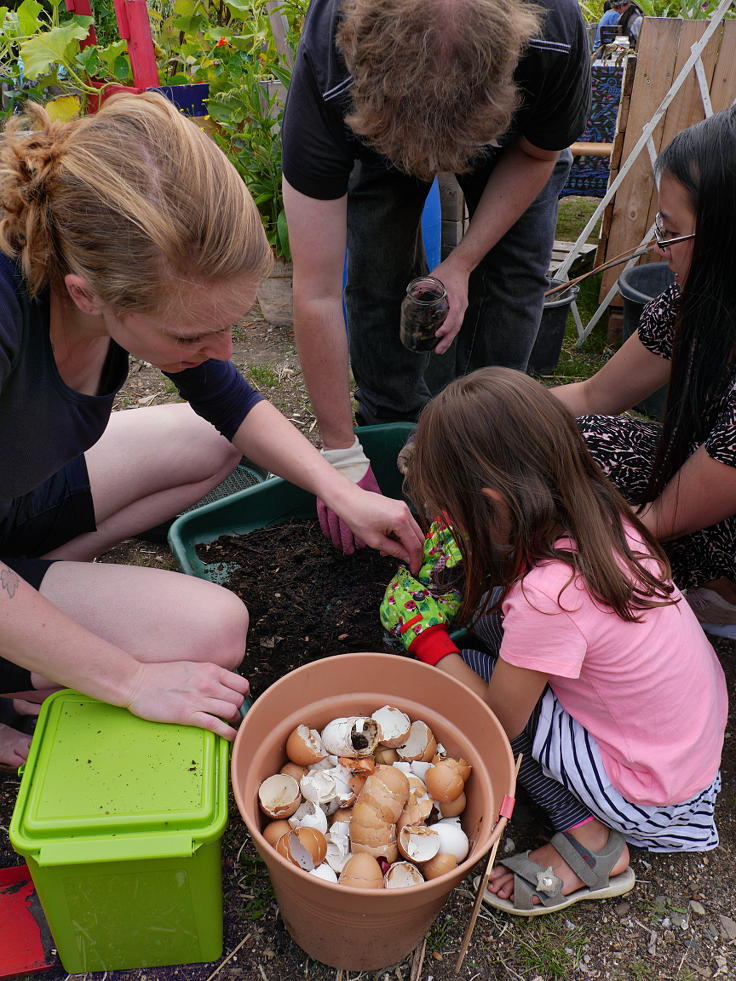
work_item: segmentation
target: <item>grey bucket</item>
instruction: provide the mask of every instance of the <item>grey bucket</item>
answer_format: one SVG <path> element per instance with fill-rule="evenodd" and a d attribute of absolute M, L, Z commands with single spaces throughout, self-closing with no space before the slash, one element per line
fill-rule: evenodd
<path fill-rule="evenodd" d="M 536 340 L 528 362 L 528 370 L 541 375 L 548 374 L 554 371 L 558 364 L 565 332 L 567 317 L 571 304 L 576 300 L 579 293 L 579 286 L 575 285 L 561 293 L 545 299 L 542 317 Z M 549 279 L 549 288 L 559 285 L 565 280 Z"/>
<path fill-rule="evenodd" d="M 624 301 L 624 316 L 623 329 L 624 341 L 637 330 L 642 311 L 645 305 L 660 294 L 674 282 L 674 275 L 666 262 L 656 262 L 633 267 L 624 271 L 619 277 L 618 286 Z M 664 417 L 668 387 L 665 385 L 641 401 L 635 407 L 638 411 L 660 421 Z"/>

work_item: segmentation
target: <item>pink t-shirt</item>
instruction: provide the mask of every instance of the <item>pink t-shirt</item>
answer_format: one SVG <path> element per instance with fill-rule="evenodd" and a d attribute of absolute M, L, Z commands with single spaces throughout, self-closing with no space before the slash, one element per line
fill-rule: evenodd
<path fill-rule="evenodd" d="M 504 635 L 499 656 L 509 664 L 548 674 L 549 684 L 565 710 L 594 736 L 599 745 L 606 772 L 613 785 L 630 801 L 653 805 L 685 802 L 711 783 L 719 767 L 727 714 L 726 681 L 714 651 L 690 607 L 676 588 L 674 594 L 681 602 L 643 612 L 641 622 L 627 622 L 594 602 L 579 577 L 560 593 L 571 574 L 570 566 L 552 559 L 539 565 L 510 590 L 503 603 Z M 631 548 L 642 545 L 629 537 Z M 564 547 L 570 540 L 560 540 L 557 545 Z"/>

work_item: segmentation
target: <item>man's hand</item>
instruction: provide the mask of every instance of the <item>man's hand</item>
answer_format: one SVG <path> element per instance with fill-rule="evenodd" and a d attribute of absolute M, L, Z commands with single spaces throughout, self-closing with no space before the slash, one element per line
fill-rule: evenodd
<path fill-rule="evenodd" d="M 379 494 L 381 493 L 370 464 L 357 437 L 356 436 L 353 445 L 345 449 L 322 450 L 323 455 L 332 466 L 348 479 L 364 490 Z M 334 546 L 345 554 L 350 556 L 357 549 L 365 547 L 365 542 L 354 535 L 349 526 L 321 500 L 317 499 L 317 513 L 321 529 L 324 535 L 331 540 Z"/>
<path fill-rule="evenodd" d="M 436 335 L 440 340 L 433 352 L 437 354 L 444 354 L 461 328 L 468 303 L 468 288 L 469 272 L 452 254 L 431 271 L 430 275 L 441 281 L 445 287 L 449 303 L 449 309 L 445 322 L 436 330 Z"/>

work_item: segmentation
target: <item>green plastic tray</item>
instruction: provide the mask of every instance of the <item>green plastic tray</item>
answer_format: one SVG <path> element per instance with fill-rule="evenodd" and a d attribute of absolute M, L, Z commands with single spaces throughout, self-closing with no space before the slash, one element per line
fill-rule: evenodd
<path fill-rule="evenodd" d="M 240 535 L 294 518 L 306 518 L 315 516 L 315 496 L 279 478 L 272 478 L 262 483 L 186 513 L 172 524 L 168 537 L 170 548 L 183 572 L 219 583 L 226 583 L 234 567 L 225 563 L 204 563 L 196 553 L 196 546 L 209 543 L 224 535 Z M 356 432 L 372 465 L 377 480 L 385 495 L 397 498 L 402 498 L 402 478 L 396 466 L 397 455 L 415 426 L 410 423 L 393 423 L 382 425 L 356 428 Z"/>

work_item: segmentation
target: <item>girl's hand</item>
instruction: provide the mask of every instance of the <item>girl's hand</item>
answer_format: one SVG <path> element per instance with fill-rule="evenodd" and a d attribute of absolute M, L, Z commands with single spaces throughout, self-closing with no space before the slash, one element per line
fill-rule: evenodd
<path fill-rule="evenodd" d="M 158 663 L 141 663 L 134 678 L 131 693 L 125 705 L 133 714 L 150 721 L 174 723 L 196 726 L 213 732 L 231 741 L 235 738 L 236 730 L 230 723 L 237 721 L 239 709 L 249 689 L 249 682 L 239 675 L 211 663 L 181 661 Z"/>

